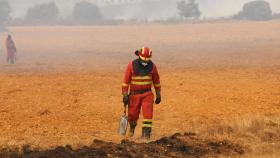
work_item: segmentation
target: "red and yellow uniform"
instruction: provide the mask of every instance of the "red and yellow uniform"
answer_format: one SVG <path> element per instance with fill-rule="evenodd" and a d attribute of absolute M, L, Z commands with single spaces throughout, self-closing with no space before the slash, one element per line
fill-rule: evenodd
<path fill-rule="evenodd" d="M 139 63 L 139 60 L 138 59 L 128 64 L 125 74 L 123 83 L 122 88 L 122 93 L 124 94 L 128 94 L 129 90 L 132 92 L 142 90 L 150 90 L 152 87 L 153 84 L 156 91 L 160 91 L 161 90 L 160 79 L 157 68 L 155 64 L 151 63 L 151 69 L 147 72 L 142 73 L 137 70 L 142 68 L 138 68 Z"/>
<path fill-rule="evenodd" d="M 144 120 L 143 121 L 143 130 L 146 130 L 146 132 L 144 131 L 141 133 L 145 136 L 146 135 L 149 139 L 152 125 L 153 113 L 154 95 L 152 92 L 152 86 L 159 96 L 161 90 L 160 79 L 156 65 L 150 60 L 151 55 L 151 51 L 145 47 L 138 51 L 139 58 L 129 63 L 125 72 L 122 88 L 122 93 L 124 96 L 129 95 L 128 119 L 130 126 L 136 126 L 139 115 L 142 107 L 143 116 Z M 133 128 L 132 134 L 133 136 L 134 130 Z M 147 54 L 145 57 L 145 53 Z"/>

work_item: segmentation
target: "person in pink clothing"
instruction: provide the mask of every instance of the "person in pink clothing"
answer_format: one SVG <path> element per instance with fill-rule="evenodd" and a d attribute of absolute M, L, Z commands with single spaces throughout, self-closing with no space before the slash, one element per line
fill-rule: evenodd
<path fill-rule="evenodd" d="M 7 57 L 7 64 L 15 64 L 16 60 L 16 56 L 17 50 L 14 42 L 11 35 L 9 34 L 7 37 L 6 41 Z"/>

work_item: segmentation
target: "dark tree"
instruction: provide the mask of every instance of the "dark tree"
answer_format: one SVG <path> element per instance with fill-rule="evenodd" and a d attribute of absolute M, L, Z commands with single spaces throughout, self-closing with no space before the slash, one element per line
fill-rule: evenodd
<path fill-rule="evenodd" d="M 59 14 L 59 10 L 57 6 L 54 2 L 50 2 L 52 3 L 49 3 L 37 5 L 35 7 L 28 9 L 27 13 L 25 17 L 25 19 L 28 23 L 29 22 L 37 24 L 52 24 L 56 22 L 58 18 Z"/>
<path fill-rule="evenodd" d="M 78 3 L 77 3 L 74 8 L 72 16 L 72 20 L 79 24 L 90 24 L 98 22 L 102 20 L 102 15 L 98 7 L 98 6 L 95 5 L 89 2 L 83 1 Z"/>
<path fill-rule="evenodd" d="M 272 11 L 269 3 L 265 1 L 261 0 L 257 0 L 255 1 L 249 2 L 245 4 L 244 5 L 242 11 L 241 11 L 236 15 L 233 17 L 236 19 L 255 20 L 258 21 L 266 20 L 268 20 L 272 19 Z"/>
<path fill-rule="evenodd" d="M 179 11 L 179 15 L 183 17 L 183 18 L 190 19 L 198 19 L 200 17 L 201 13 L 199 9 L 199 5 L 194 1 L 196 0 L 188 0 L 188 2 L 184 1 L 186 0 L 182 0 L 177 3 L 177 8 Z"/>
<path fill-rule="evenodd" d="M 0 24 L 3 24 L 10 20 L 11 7 L 10 7 L 9 3 L 5 0 L 0 0 Z"/>

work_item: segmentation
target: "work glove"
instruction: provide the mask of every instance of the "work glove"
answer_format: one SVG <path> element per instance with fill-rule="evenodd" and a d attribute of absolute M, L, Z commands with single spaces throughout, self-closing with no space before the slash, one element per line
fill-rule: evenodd
<path fill-rule="evenodd" d="M 123 94 L 123 103 L 125 107 L 128 106 L 129 102 L 129 96 L 127 94 Z"/>
<path fill-rule="evenodd" d="M 160 91 L 157 91 L 156 93 L 156 97 L 155 104 L 160 104 L 161 100 L 161 95 Z"/>

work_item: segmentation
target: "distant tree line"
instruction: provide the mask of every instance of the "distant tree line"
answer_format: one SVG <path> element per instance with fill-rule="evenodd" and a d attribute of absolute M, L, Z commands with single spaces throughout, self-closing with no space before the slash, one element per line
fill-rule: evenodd
<path fill-rule="evenodd" d="M 198 19 L 200 17 L 201 13 L 199 9 L 199 7 L 198 3 L 195 2 L 195 0 L 188 0 L 188 2 L 184 1 L 186 0 L 182 0 L 178 2 L 177 3 L 177 8 L 179 11 L 179 15 L 184 19 L 189 19 L 193 20 L 194 19 Z"/>
<path fill-rule="evenodd" d="M 256 0 L 244 4 L 241 11 L 232 17 L 232 19 L 239 20 L 248 20 L 261 21 L 275 19 L 280 19 L 280 13 L 276 14 L 278 13 L 273 14 L 269 3 L 263 0 Z M 194 1 L 196 0 L 181 0 L 177 2 L 177 8 L 179 12 L 179 15 L 184 19 L 189 19 L 194 20 L 192 19 L 197 19 L 201 16 L 201 12 L 199 9 L 199 4 Z"/>
<path fill-rule="evenodd" d="M 94 24 L 102 22 L 104 20 L 102 15 L 97 5 L 92 4 L 89 2 L 83 1 L 85 2 L 80 2 L 76 4 L 73 10 L 73 12 L 71 16 L 70 16 L 68 20 L 73 21 L 76 23 L 81 24 Z"/>
<path fill-rule="evenodd" d="M 269 20 L 273 19 L 273 16 L 271 8 L 269 3 L 265 1 L 261 0 L 257 0 L 249 2 L 245 4 L 244 4 L 242 9 L 238 14 L 233 16 L 234 19 L 243 20 L 253 20 L 258 21 Z"/>
<path fill-rule="evenodd" d="M 54 2 L 50 2 L 52 3 L 40 4 L 28 9 L 24 19 L 25 19 L 26 22 L 33 24 L 54 24 L 57 22 L 59 15 L 59 10 L 55 3 Z"/>
<path fill-rule="evenodd" d="M 11 18 L 10 14 L 11 12 L 11 8 L 7 0 L 0 0 L 0 25 L 45 25 L 84 25 L 107 24 L 115 24 L 119 22 L 113 19 L 105 19 L 102 14 L 99 7 L 96 5 L 87 1 L 84 1 L 76 3 L 73 9 L 72 14 L 65 18 L 60 17 L 60 12 L 55 2 L 53 2 L 35 5 L 34 7 L 28 9 L 25 16 L 22 18 Z M 280 19 L 280 14 L 273 14 L 269 3 L 263 0 L 256 0 L 244 4 L 242 10 L 238 13 L 232 17 L 232 19 L 241 20 L 261 20 Z M 199 4 L 194 0 L 178 0 L 177 5 L 178 15 L 182 18 L 178 20 L 184 21 L 187 20 L 198 20 L 201 16 L 202 12 L 200 11 Z M 171 19 L 170 22 L 177 21 Z"/>
<path fill-rule="evenodd" d="M 7 0 L 0 0 L 0 25 L 8 23 L 12 25 L 60 25 L 58 24 L 67 25 L 81 25 L 104 24 L 114 24 L 115 21 L 111 20 L 106 20 L 103 16 L 98 6 L 89 2 L 85 1 L 80 2 L 76 3 L 73 9 L 72 14 L 67 17 L 63 18 L 60 17 L 60 12 L 58 7 L 55 2 L 45 3 L 36 5 L 33 7 L 28 9 L 25 16 L 22 18 L 18 18 L 12 19 L 10 16 L 11 8 Z"/>

